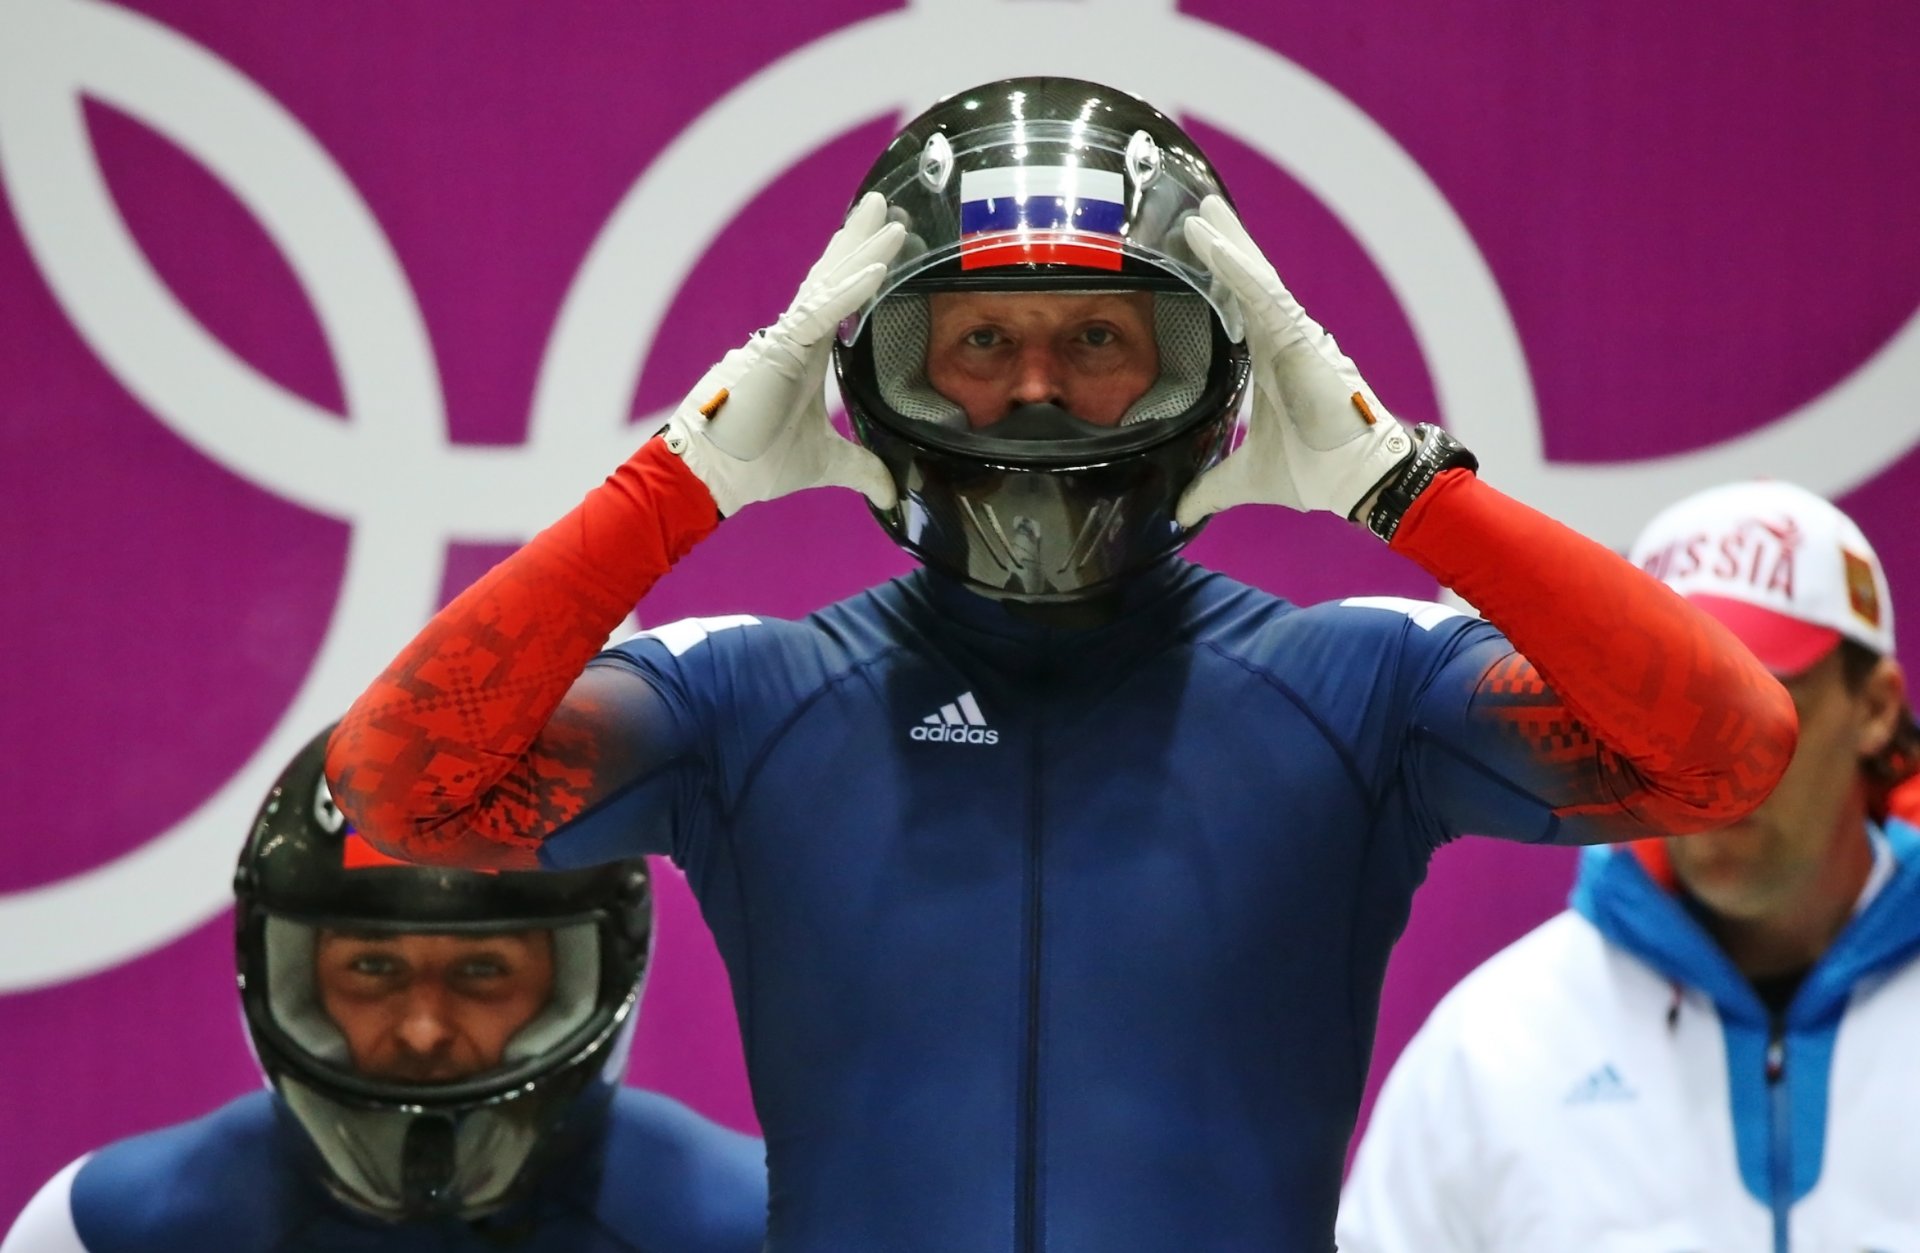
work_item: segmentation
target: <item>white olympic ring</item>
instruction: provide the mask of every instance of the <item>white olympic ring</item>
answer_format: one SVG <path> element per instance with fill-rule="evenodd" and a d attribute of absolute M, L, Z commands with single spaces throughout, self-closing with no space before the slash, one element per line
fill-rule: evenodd
<path fill-rule="evenodd" d="M 72 323 L 108 369 L 149 411 L 214 461 L 287 500 L 353 525 L 348 564 L 323 644 L 277 726 L 208 802 L 126 855 L 63 880 L 0 896 L 0 993 L 56 983 L 112 966 L 175 938 L 225 907 L 236 836 L 287 759 L 343 706 L 431 611 L 449 541 L 520 541 L 560 513 L 635 445 L 627 411 L 649 343 L 690 270 L 726 224 L 783 169 L 859 125 L 923 107 L 933 89 L 1041 70 L 1124 84 L 1176 113 L 1202 118 L 1247 143 L 1318 196 L 1364 247 L 1407 314 L 1447 424 L 1470 445 L 1500 449 L 1499 485 L 1608 543 L 1625 542 L 1623 499 L 1653 505 L 1709 483 L 1788 465 L 1814 491 L 1844 494 L 1920 441 L 1920 314 L 1909 320 L 1869 362 L 1819 398 L 1764 427 L 1694 453 L 1606 466 L 1548 463 L 1523 349 L 1493 275 L 1447 201 L 1404 150 L 1357 106 L 1278 52 L 1156 0 L 1019 5 L 1020 45 L 1012 52 L 978 0 L 927 0 L 851 25 L 793 51 L 714 103 L 642 173 L 598 234 L 559 310 L 534 391 L 528 441 L 514 449 L 450 443 L 431 340 L 398 259 L 357 190 L 294 117 L 233 67 L 155 21 L 97 0 L 0 0 L 0 174 L 31 254 Z M 97 98 L 143 122 L 195 158 L 251 212 L 283 253 L 315 311 L 342 381 L 345 423 L 256 372 L 195 321 L 151 268 L 113 205 L 84 127 L 82 96 Z M 663 257 L 657 240 L 683 241 Z"/>

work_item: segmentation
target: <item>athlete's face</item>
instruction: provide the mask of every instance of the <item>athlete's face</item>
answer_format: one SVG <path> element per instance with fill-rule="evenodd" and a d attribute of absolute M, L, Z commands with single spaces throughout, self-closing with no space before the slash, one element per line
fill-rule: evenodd
<path fill-rule="evenodd" d="M 547 1005 L 553 987 L 553 944 L 550 930 L 532 930 L 479 936 L 438 933 L 379 934 L 321 930 L 315 949 L 316 977 L 323 1009 L 345 1036 L 354 1068 L 368 1077 L 413 1083 L 441 1083 L 464 1079 L 499 1065 L 507 1041 Z"/>
<path fill-rule="evenodd" d="M 1744 921 L 1768 921 L 1799 908 L 1810 890 L 1848 873 L 1847 858 L 1865 856 L 1857 838 L 1865 805 L 1859 760 L 1882 750 L 1894 732 L 1905 692 L 1897 662 L 1884 658 L 1862 683 L 1848 684 L 1838 649 L 1802 674 L 1782 679 L 1797 708 L 1800 729 L 1796 750 L 1786 772 L 1767 800 L 1745 820 L 1717 831 L 1669 839 L 1666 844 L 1676 876 L 1695 897 L 1721 916 Z"/>
<path fill-rule="evenodd" d="M 1113 427 L 1159 376 L 1159 360 L 1150 292 L 1006 293 L 954 292 L 930 297 L 931 326 L 926 367 L 927 380 L 936 391 L 962 408 L 974 430 L 989 427 L 1023 405 L 1051 402 L 1086 422 Z"/>

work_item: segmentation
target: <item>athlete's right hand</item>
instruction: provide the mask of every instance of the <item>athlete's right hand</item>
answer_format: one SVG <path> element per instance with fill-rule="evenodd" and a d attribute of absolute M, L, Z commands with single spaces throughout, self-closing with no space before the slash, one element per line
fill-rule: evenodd
<path fill-rule="evenodd" d="M 891 508 L 898 498 L 892 477 L 877 457 L 836 433 L 825 410 L 824 383 L 834 334 L 841 321 L 874 295 L 905 234 L 902 225 L 887 222 L 887 203 L 879 193 L 870 193 L 857 204 L 804 281 L 791 306 L 776 322 L 727 355 L 704 376 L 677 408 L 662 433 L 667 444 L 706 485 L 724 516 L 750 504 L 814 486 L 837 485 L 860 491 L 878 508 Z"/>

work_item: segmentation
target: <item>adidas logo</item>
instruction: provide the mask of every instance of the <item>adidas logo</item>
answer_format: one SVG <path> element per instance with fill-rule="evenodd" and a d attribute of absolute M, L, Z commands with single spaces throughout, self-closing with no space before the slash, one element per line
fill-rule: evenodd
<path fill-rule="evenodd" d="M 919 741 L 982 745 L 997 744 L 1000 734 L 989 727 L 971 691 L 940 707 L 938 713 L 928 715 L 910 730 L 910 738 Z"/>
<path fill-rule="evenodd" d="M 1637 1093 L 1630 1087 L 1612 1064 L 1608 1063 L 1600 1067 L 1574 1085 L 1562 1100 L 1564 1105 L 1595 1103 L 1626 1102 L 1637 1099 Z"/>

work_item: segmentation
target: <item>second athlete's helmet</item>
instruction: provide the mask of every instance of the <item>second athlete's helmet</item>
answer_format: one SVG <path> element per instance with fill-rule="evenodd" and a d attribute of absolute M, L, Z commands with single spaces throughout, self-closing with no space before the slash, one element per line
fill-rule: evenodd
<path fill-rule="evenodd" d="M 241 1000 L 254 1052 L 283 1109 L 312 1143 L 323 1182 L 336 1197 L 363 1213 L 394 1221 L 442 1217 L 477 1218 L 496 1211 L 525 1193 L 551 1161 L 598 1133 L 625 1067 L 652 945 L 654 908 L 644 863 L 638 860 L 573 872 L 482 872 L 408 864 L 382 856 L 363 841 L 332 802 L 322 771 L 327 733 L 321 733 L 289 764 L 261 807 L 236 869 L 236 949 Z M 357 933 L 490 933 L 550 928 L 553 938 L 553 987 L 546 1006 L 509 1040 L 499 1067 L 449 1083 L 416 1083 L 369 1077 L 352 1066 L 344 1036 L 322 1008 L 315 971 L 316 938 L 323 928 Z"/>
<path fill-rule="evenodd" d="M 1227 453 L 1249 370 L 1238 310 L 1210 281 L 1186 244 L 1184 224 L 1207 195 L 1227 193 L 1210 162 L 1178 125 L 1138 97 L 1091 82 L 1061 78 L 1017 78 L 991 83 L 948 97 L 907 125 L 879 157 L 858 192 L 880 192 L 908 235 L 874 299 L 843 326 L 835 348 L 836 371 L 856 439 L 883 460 L 899 485 L 900 503 L 877 516 L 895 540 L 930 566 L 997 598 L 1041 603 L 1084 600 L 1186 543 L 1193 533 L 1174 521 L 1174 505 L 1193 480 Z M 1006 420 L 974 428 L 959 405 L 928 383 L 929 297 L 955 291 L 1084 293 L 1150 291 L 1160 367 L 1157 381 L 1112 425 L 1096 425 L 1055 405 L 1029 405 Z"/>

